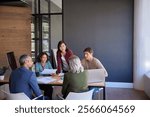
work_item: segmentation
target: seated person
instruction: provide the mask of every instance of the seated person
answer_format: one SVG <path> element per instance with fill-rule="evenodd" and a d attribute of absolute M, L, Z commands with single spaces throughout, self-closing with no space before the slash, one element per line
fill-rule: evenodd
<path fill-rule="evenodd" d="M 20 65 L 21 67 L 13 71 L 12 72 L 10 76 L 9 87 L 11 93 L 19 93 L 23 92 L 24 93 L 31 99 L 35 98 L 34 97 L 33 94 L 37 97 L 41 95 L 42 94 L 37 82 L 37 80 L 35 74 L 35 73 L 30 70 L 29 70 L 32 66 L 33 65 L 32 58 L 28 55 L 22 55 L 19 60 Z"/>
<path fill-rule="evenodd" d="M 87 91 L 88 89 L 87 81 L 86 77 L 87 78 L 83 67 L 79 58 L 80 57 L 78 57 L 74 55 L 73 56 L 69 58 L 69 72 L 65 73 L 64 78 L 64 80 L 62 90 L 63 97 L 66 98 L 66 97 L 69 93 L 70 92 L 78 92 Z"/>
<path fill-rule="evenodd" d="M 39 56 L 38 58 L 38 62 L 36 62 L 35 66 L 35 70 L 37 74 L 38 72 L 40 76 L 40 72 L 41 72 L 45 69 L 53 69 L 51 64 L 49 60 L 48 61 L 48 56 L 46 52 L 42 52 Z M 45 95 L 48 99 L 52 99 L 52 97 L 53 90 L 52 86 L 43 84 L 39 84 L 40 88 L 40 89 L 44 90 L 44 97 Z"/>
<path fill-rule="evenodd" d="M 41 72 L 45 69 L 53 69 L 51 64 L 49 60 L 48 61 L 48 56 L 46 52 L 42 52 L 39 56 L 37 61 L 35 65 L 35 71 L 40 73 Z"/>
<path fill-rule="evenodd" d="M 82 62 L 82 64 L 84 68 L 84 69 L 88 70 L 86 69 L 104 69 L 105 75 L 107 78 L 108 74 L 106 70 L 102 64 L 97 58 L 93 57 L 93 50 L 89 47 L 87 47 L 84 51 L 84 57 L 81 62 Z"/>
<path fill-rule="evenodd" d="M 59 41 L 58 45 L 57 58 L 57 62 L 58 64 L 57 69 L 57 73 L 61 73 L 61 71 L 64 73 L 68 72 L 69 68 L 68 64 L 69 64 L 68 60 L 69 62 L 69 56 L 70 58 L 73 54 L 73 52 L 68 48 L 67 47 L 67 46 L 64 41 Z"/>

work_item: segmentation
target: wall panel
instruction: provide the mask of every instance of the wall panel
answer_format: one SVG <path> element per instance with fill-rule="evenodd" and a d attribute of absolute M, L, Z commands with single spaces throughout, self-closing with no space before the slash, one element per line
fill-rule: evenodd
<path fill-rule="evenodd" d="M 19 56 L 23 54 L 31 54 L 31 9 L 28 7 L 24 7 L 6 6 L 0 6 L 0 66 L 8 66 L 7 60 L 6 57 L 6 53 L 10 51 L 14 51 L 17 61 L 18 61 Z"/>

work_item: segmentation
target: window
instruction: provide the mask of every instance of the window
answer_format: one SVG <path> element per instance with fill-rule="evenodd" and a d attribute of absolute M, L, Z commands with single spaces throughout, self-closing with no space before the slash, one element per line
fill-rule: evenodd
<path fill-rule="evenodd" d="M 62 0 L 32 0 L 32 15 L 31 32 L 31 36 L 32 40 L 31 41 L 31 47 L 32 57 L 33 59 L 37 57 L 39 53 L 43 52 L 41 51 L 46 51 L 49 55 L 52 48 L 57 48 L 57 44 L 61 39 L 62 41 L 62 28 L 63 30 L 62 23 L 63 11 L 62 4 Z"/>

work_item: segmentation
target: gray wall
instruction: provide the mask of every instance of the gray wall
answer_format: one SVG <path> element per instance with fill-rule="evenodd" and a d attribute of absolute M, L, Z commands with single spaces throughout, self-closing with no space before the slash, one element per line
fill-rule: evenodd
<path fill-rule="evenodd" d="M 103 64 L 107 70 L 109 75 L 109 77 L 105 80 L 113 82 L 133 82 L 132 73 L 133 69 L 132 62 L 133 56 L 132 58 L 133 44 L 132 45 L 133 37 L 133 0 L 64 0 L 64 39 L 68 45 L 73 51 L 73 52 L 81 58 L 83 57 L 83 49 L 89 46 L 93 48 L 95 53 L 94 54 Z"/>

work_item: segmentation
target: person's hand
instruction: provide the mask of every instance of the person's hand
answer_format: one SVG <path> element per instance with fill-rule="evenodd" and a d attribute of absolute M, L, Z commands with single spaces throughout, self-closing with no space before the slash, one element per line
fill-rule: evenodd
<path fill-rule="evenodd" d="M 57 76 L 57 74 L 55 73 L 50 74 L 53 76 L 51 77 Z"/>

